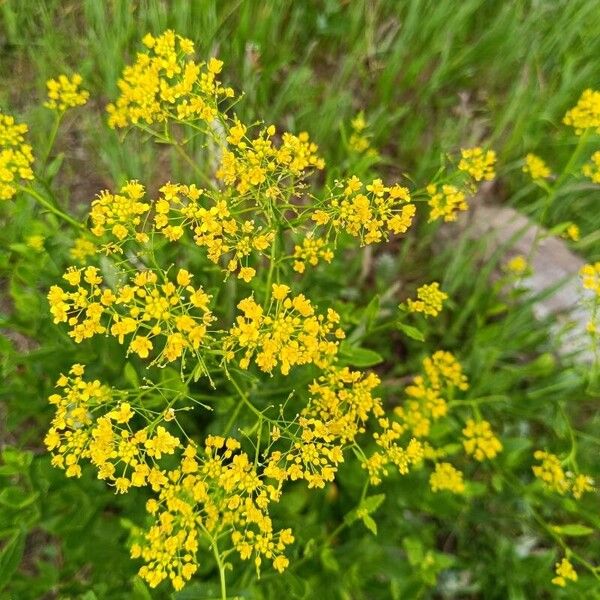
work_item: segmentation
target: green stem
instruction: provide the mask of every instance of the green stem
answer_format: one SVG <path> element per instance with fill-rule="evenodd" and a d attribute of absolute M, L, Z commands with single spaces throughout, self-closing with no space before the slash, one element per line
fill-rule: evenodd
<path fill-rule="evenodd" d="M 589 134 L 589 128 L 580 136 L 577 144 L 569 160 L 561 173 L 549 190 L 545 190 L 550 193 L 548 193 L 544 207 L 540 218 L 540 222 L 542 226 L 545 224 L 547 213 L 550 208 L 557 193 L 566 178 L 570 175 L 582 152 L 585 147 Z"/>
<path fill-rule="evenodd" d="M 187 153 L 179 143 L 175 141 L 172 141 L 171 144 L 185 161 L 191 166 L 197 176 L 202 180 L 204 184 L 208 185 L 211 189 L 214 188 L 214 183 L 210 179 L 204 172 Z"/>
<path fill-rule="evenodd" d="M 64 112 L 59 112 L 56 116 L 52 129 L 50 133 L 48 145 L 44 154 L 43 161 L 44 168 L 45 167 L 50 156 L 58 131 Z"/>
<path fill-rule="evenodd" d="M 72 217 L 59 209 L 46 198 L 41 195 L 33 188 L 24 186 L 20 186 L 20 190 L 30 195 L 39 203 L 51 212 L 72 226 L 80 230 L 86 229 L 84 225 L 76 220 Z"/>
<path fill-rule="evenodd" d="M 218 550 L 217 542 L 216 538 L 211 540 L 211 544 L 213 552 L 219 571 L 220 580 L 221 600 L 227 600 L 226 582 L 225 571 L 225 566 Z"/>

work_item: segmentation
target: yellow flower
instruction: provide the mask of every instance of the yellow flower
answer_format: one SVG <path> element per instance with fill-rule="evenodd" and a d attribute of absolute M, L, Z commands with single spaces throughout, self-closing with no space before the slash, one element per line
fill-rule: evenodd
<path fill-rule="evenodd" d="M 283 375 L 288 374 L 292 366 L 313 363 L 323 369 L 335 355 L 338 349 L 338 342 L 330 338 L 343 336 L 343 332 L 337 328 L 340 316 L 334 311 L 329 309 L 326 317 L 316 315 L 312 303 L 301 294 L 292 298 L 287 297 L 271 306 L 273 313 L 265 315 L 261 306 L 257 304 L 252 296 L 239 301 L 238 307 L 243 314 L 236 316 L 236 322 L 229 332 L 229 336 L 224 345 L 226 353 L 232 359 L 235 355 L 233 349 L 240 349 L 244 353 L 239 362 L 241 368 L 247 369 L 252 358 L 263 372 L 271 373 L 278 365 Z"/>
<path fill-rule="evenodd" d="M 447 222 L 457 221 L 457 212 L 469 210 L 464 193 L 454 186 L 445 184 L 439 189 L 435 184 L 429 184 L 426 190 L 430 197 L 427 204 L 431 207 L 429 222 L 442 218 Z"/>
<path fill-rule="evenodd" d="M 556 577 L 552 578 L 552 583 L 556 585 L 561 587 L 565 587 L 568 581 L 566 580 L 577 581 L 578 577 L 576 572 L 569 560 L 567 558 L 563 558 L 560 562 L 556 563 L 555 567 Z"/>
<path fill-rule="evenodd" d="M 528 173 L 533 181 L 550 178 L 552 172 L 543 160 L 535 154 L 530 153 L 525 156 L 525 163 L 523 167 L 523 172 Z"/>
<path fill-rule="evenodd" d="M 84 262 L 88 256 L 93 256 L 96 252 L 96 245 L 92 241 L 87 238 L 82 236 L 76 239 L 73 246 L 70 250 L 70 255 L 72 259 L 80 263 Z"/>
<path fill-rule="evenodd" d="M 581 234 L 579 227 L 575 223 L 571 223 L 567 228 L 564 235 L 569 239 L 576 242 L 580 240 Z"/>
<path fill-rule="evenodd" d="M 517 255 L 508 261 L 505 266 L 505 269 L 507 272 L 519 277 L 525 274 L 530 269 L 529 264 L 525 256 L 521 255 Z"/>
<path fill-rule="evenodd" d="M 142 358 L 148 358 L 150 350 L 152 350 L 153 346 L 152 342 L 145 336 L 139 336 L 139 335 L 132 339 L 130 346 L 130 350 L 134 352 Z"/>
<path fill-rule="evenodd" d="M 484 180 L 489 181 L 493 180 L 495 177 L 494 165 L 496 161 L 496 153 L 492 150 L 484 151 L 480 146 L 468 149 L 461 149 L 461 159 L 458 166 L 459 170 L 466 172 L 476 181 Z"/>
<path fill-rule="evenodd" d="M 449 296 L 440 290 L 438 281 L 422 286 L 417 289 L 417 300 L 407 299 L 408 310 L 411 312 L 418 312 L 430 316 L 436 317 L 443 308 L 443 303 Z"/>
<path fill-rule="evenodd" d="M 594 482 L 593 478 L 587 475 L 583 474 L 579 474 L 573 477 L 571 491 L 575 499 L 580 499 L 584 493 L 594 491 Z"/>
<path fill-rule="evenodd" d="M 280 301 L 285 299 L 290 291 L 290 287 L 284 284 L 272 284 L 272 294 L 274 299 Z"/>
<path fill-rule="evenodd" d="M 183 286 L 187 286 L 191 284 L 191 275 L 187 270 L 183 269 L 179 269 L 178 273 L 177 274 L 177 281 L 178 285 Z"/>
<path fill-rule="evenodd" d="M 463 444 L 467 454 L 473 456 L 476 460 L 481 461 L 494 458 L 502 449 L 502 444 L 492 431 L 490 423 L 486 421 L 475 421 L 470 418 L 462 432 L 464 436 Z"/>
<path fill-rule="evenodd" d="M 131 408 L 130 404 L 128 402 L 124 402 L 119 404 L 115 410 L 111 411 L 108 415 L 109 417 L 118 423 L 122 424 L 126 423 L 133 417 L 134 413 Z"/>
<path fill-rule="evenodd" d="M 582 280 L 582 284 L 584 288 L 593 291 L 598 296 L 600 296 L 600 262 L 595 262 L 597 263 L 584 265 L 580 270 L 580 276 Z"/>
<path fill-rule="evenodd" d="M 192 41 L 176 34 L 171 29 L 156 38 L 148 33 L 142 40 L 148 51 L 137 54 L 135 63 L 126 67 L 118 83 L 120 94 L 116 101 L 107 106 L 109 127 L 122 128 L 129 125 L 162 123 L 172 116 L 190 122 L 201 120 L 207 123 L 211 122 L 218 116 L 218 103 L 223 99 L 233 97 L 233 90 L 223 87 L 215 77 L 221 70 L 223 63 L 215 58 L 210 59 L 206 65 L 196 63 L 191 57 L 194 51 L 194 45 Z"/>
<path fill-rule="evenodd" d="M 26 124 L 17 124 L 12 116 L 5 115 L 0 112 L 0 200 L 7 200 L 13 197 L 17 192 L 19 180 L 33 180 L 34 176 L 31 167 L 34 160 L 31 146 L 25 143 L 25 138 L 28 128 Z"/>
<path fill-rule="evenodd" d="M 589 178 L 595 183 L 600 184 L 600 151 L 596 151 L 591 157 L 590 162 L 583 165 L 582 171 L 583 175 Z"/>
<path fill-rule="evenodd" d="M 600 91 L 586 89 L 582 94 L 576 106 L 568 111 L 563 120 L 564 124 L 574 127 L 578 136 L 588 129 L 595 129 L 597 133 L 600 133 Z"/>
<path fill-rule="evenodd" d="M 354 175 L 348 180 L 336 184 L 338 191 L 312 215 L 312 219 L 319 224 L 328 224 L 338 233 L 343 231 L 361 240 L 361 245 L 377 243 L 389 239 L 391 234 L 403 234 L 411 225 L 417 208 L 411 202 L 409 190 L 399 185 L 385 186 L 381 179 L 375 179 L 366 186 Z M 307 252 L 304 248 L 300 249 L 296 247 L 296 252 L 302 251 Z"/>
<path fill-rule="evenodd" d="M 242 267 L 239 272 L 238 277 L 248 283 L 253 279 L 256 274 L 256 270 L 254 268 L 248 267 Z"/>
<path fill-rule="evenodd" d="M 37 251 L 40 251 L 44 249 L 44 243 L 45 239 L 43 235 L 35 234 L 27 237 L 25 241 L 26 241 L 27 246 Z"/>
<path fill-rule="evenodd" d="M 43 105 L 52 110 L 62 112 L 69 108 L 84 105 L 89 98 L 89 92 L 79 87 L 83 80 L 80 74 L 75 74 L 70 77 L 61 73 L 57 79 L 51 79 L 47 81 L 48 99 Z"/>
<path fill-rule="evenodd" d="M 149 211 L 150 205 L 142 200 L 145 191 L 143 186 L 133 179 L 122 186 L 119 194 L 113 194 L 108 191 L 102 191 L 92 203 L 92 208 L 90 212 L 90 216 L 92 223 L 91 232 L 98 237 L 102 236 L 109 231 L 116 239 L 117 243 L 123 242 L 130 233 L 133 237 L 142 221 L 140 217 Z"/>
<path fill-rule="evenodd" d="M 545 451 L 538 450 L 534 452 L 534 459 L 541 461 L 541 465 L 534 465 L 532 468 L 534 474 L 544 485 L 544 486 L 561 494 L 565 494 L 569 488 L 569 483 L 567 476 L 562 467 L 559 458 L 555 455 Z"/>
<path fill-rule="evenodd" d="M 462 472 L 458 470 L 448 462 L 436 463 L 435 470 L 430 476 L 429 482 L 432 491 L 435 492 L 444 490 L 459 494 L 463 493 L 465 489 Z"/>
<path fill-rule="evenodd" d="M 302 240 L 302 245 L 296 245 L 294 249 L 294 253 L 293 257 L 295 261 L 293 267 L 296 272 L 300 273 L 304 273 L 307 263 L 315 267 L 321 259 L 328 263 L 331 262 L 334 256 L 333 252 L 328 246 L 325 240 L 321 238 L 315 238 L 309 235 Z"/>

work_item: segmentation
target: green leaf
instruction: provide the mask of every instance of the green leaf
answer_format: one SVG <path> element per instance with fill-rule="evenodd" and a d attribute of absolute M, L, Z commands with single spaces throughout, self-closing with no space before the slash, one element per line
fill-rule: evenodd
<path fill-rule="evenodd" d="M 37 493 L 29 493 L 17 487 L 8 487 L 0 492 L 0 504 L 15 509 L 21 509 L 33 503 L 37 499 L 38 495 Z"/>
<path fill-rule="evenodd" d="M 573 537 L 586 536 L 594 533 L 594 529 L 584 525 L 573 523 L 574 524 L 569 524 L 557 526 L 552 526 L 553 530 L 560 535 L 563 535 Z"/>
<path fill-rule="evenodd" d="M 373 518 L 369 515 L 365 515 L 361 518 L 365 526 L 375 535 L 377 535 L 377 527 L 376 523 Z"/>
<path fill-rule="evenodd" d="M 348 336 L 347 341 L 350 345 L 360 341 L 368 332 L 370 332 L 379 312 L 380 300 L 379 296 L 375 295 L 363 311 L 358 324 L 351 334 Z"/>
<path fill-rule="evenodd" d="M 401 322 L 397 322 L 396 325 L 399 330 L 412 339 L 422 342 L 426 341 L 424 335 L 418 328 L 405 324 Z"/>
<path fill-rule="evenodd" d="M 363 500 L 360 505 L 360 509 L 366 510 L 368 514 L 375 512 L 384 501 L 386 496 L 383 494 L 378 494 L 367 497 Z"/>
<path fill-rule="evenodd" d="M 340 569 L 339 564 L 335 557 L 331 547 L 325 546 L 321 551 L 320 556 L 321 562 L 326 570 L 334 572 L 339 572 Z"/>
<path fill-rule="evenodd" d="M 24 530 L 17 530 L 4 546 L 0 552 L 0 590 L 6 586 L 19 565 L 24 552 L 26 536 Z"/>
<path fill-rule="evenodd" d="M 379 364 L 383 361 L 383 357 L 375 351 L 350 345 L 346 343 L 342 342 L 339 355 L 340 360 L 345 364 L 358 367 L 369 367 Z"/>
<path fill-rule="evenodd" d="M 133 596 L 134 600 L 152 600 L 152 597 L 148 588 L 143 580 L 139 576 L 135 576 L 133 580 Z"/>
<path fill-rule="evenodd" d="M 126 381 L 130 384 L 132 388 L 136 389 L 140 387 L 139 378 L 135 369 L 131 363 L 127 362 L 124 367 L 123 374 Z"/>

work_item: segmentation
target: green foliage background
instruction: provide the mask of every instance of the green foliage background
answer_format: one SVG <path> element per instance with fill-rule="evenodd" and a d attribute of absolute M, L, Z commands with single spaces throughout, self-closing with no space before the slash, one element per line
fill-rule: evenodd
<path fill-rule="evenodd" d="M 81 217 L 98 190 L 134 177 L 155 185 L 182 171 L 166 153 L 131 136 L 123 143 L 104 124 L 103 106 L 116 95 L 116 80 L 144 33 L 172 28 L 195 41 L 201 55 L 215 54 L 225 61 L 226 78 L 246 95 L 237 108 L 247 120 L 265 118 L 293 131 L 308 130 L 330 165 L 349 166 L 343 141 L 350 118 L 363 109 L 372 125 L 373 144 L 383 154 L 379 168 L 389 179 L 407 172 L 422 180 L 434 172 L 443 153 L 486 140 L 497 150 L 505 171 L 492 193 L 502 202 L 513 204 L 536 217 L 541 209 L 532 186 L 526 184 L 517 161 L 529 150 L 557 164 L 572 150 L 574 139 L 559 126 L 562 116 L 586 87 L 600 87 L 600 7 L 589 0 L 487 2 L 381 1 L 233 2 L 201 1 L 0 1 L 0 109 L 20 115 L 29 124 L 36 147 L 44 148 L 51 118 L 41 106 L 45 80 L 67 70 L 80 71 L 94 100 L 66 118 L 52 168 L 63 205 Z M 464 499 L 427 493 L 419 475 L 390 480 L 377 491 L 386 497 L 374 513 L 378 536 L 357 521 L 323 544 L 356 507 L 362 472 L 342 468 L 337 485 L 318 495 L 299 487 L 279 511 L 297 532 L 297 554 L 285 576 L 267 573 L 256 583 L 252 568 L 232 576 L 234 593 L 246 598 L 384 599 L 389 598 L 600 598 L 598 582 L 582 570 L 579 581 L 564 591 L 549 584 L 558 546 L 535 516 L 600 527 L 596 495 L 580 502 L 549 496 L 541 504 L 539 489 L 529 485 L 532 444 L 562 452 L 569 449 L 569 430 L 562 415 L 567 410 L 586 441 L 578 450 L 582 469 L 598 475 L 597 395 L 589 395 L 587 375 L 570 357 L 557 357 L 557 332 L 532 317 L 533 298 L 507 298 L 490 284 L 490 275 L 504 258 L 501 250 L 483 263 L 483 243 L 461 240 L 432 254 L 433 228 L 424 225 L 399 248 L 385 248 L 375 256 L 358 252 L 354 261 L 312 276 L 315 297 L 323 296 L 333 280 L 342 289 L 360 344 L 383 355 L 385 378 L 400 381 L 416 372 L 423 356 L 440 347 L 457 353 L 471 381 L 470 398 L 492 398 L 486 406 L 492 422 L 500 424 L 505 451 L 498 460 L 499 470 L 515 473 L 515 482 L 485 473 Z M 143 521 L 143 502 L 133 494 L 116 496 L 89 472 L 75 482 L 52 468 L 41 442 L 51 416 L 46 402 L 57 374 L 76 362 L 93 363 L 93 372 L 122 385 L 135 386 L 136 368 L 124 366 L 118 345 L 101 338 L 79 346 L 51 322 L 44 294 L 68 264 L 69 238 L 50 214 L 42 217 L 29 198 L 20 198 L 10 217 L 0 216 L 0 279 L 0 438 L 2 445 L 0 497 L 0 596 L 16 600 L 39 598 L 171 598 L 166 591 L 149 591 L 135 575 L 137 566 L 128 557 L 127 540 L 131 524 Z M 412 340 L 396 332 L 378 333 L 369 323 L 368 299 L 378 294 L 382 311 L 394 310 L 398 283 L 404 297 L 430 280 L 438 280 L 453 300 L 449 310 L 434 323 L 419 322 L 427 341 Z M 579 185 L 554 202 L 547 224 L 575 221 L 583 231 L 578 249 L 591 259 L 600 260 L 598 194 Z M 196 582 L 172 597 L 180 600 L 216 597 L 215 567 L 207 560 Z M 600 540 L 573 529 L 568 542 L 597 557 Z M 38 254 L 23 242 L 32 232 L 47 236 L 46 253 Z M 214 406 L 217 419 L 226 420 L 232 398 Z M 360 277 L 367 260 L 370 276 Z"/>

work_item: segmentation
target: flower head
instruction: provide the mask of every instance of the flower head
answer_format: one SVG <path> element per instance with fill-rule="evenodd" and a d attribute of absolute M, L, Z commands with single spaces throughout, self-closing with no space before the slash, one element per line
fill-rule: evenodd
<path fill-rule="evenodd" d="M 49 79 L 46 84 L 48 89 L 48 98 L 44 106 L 54 111 L 63 112 L 69 108 L 85 105 L 89 97 L 89 92 L 79 88 L 83 80 L 80 74 L 75 74 L 70 77 L 61 73 L 56 79 Z"/>

